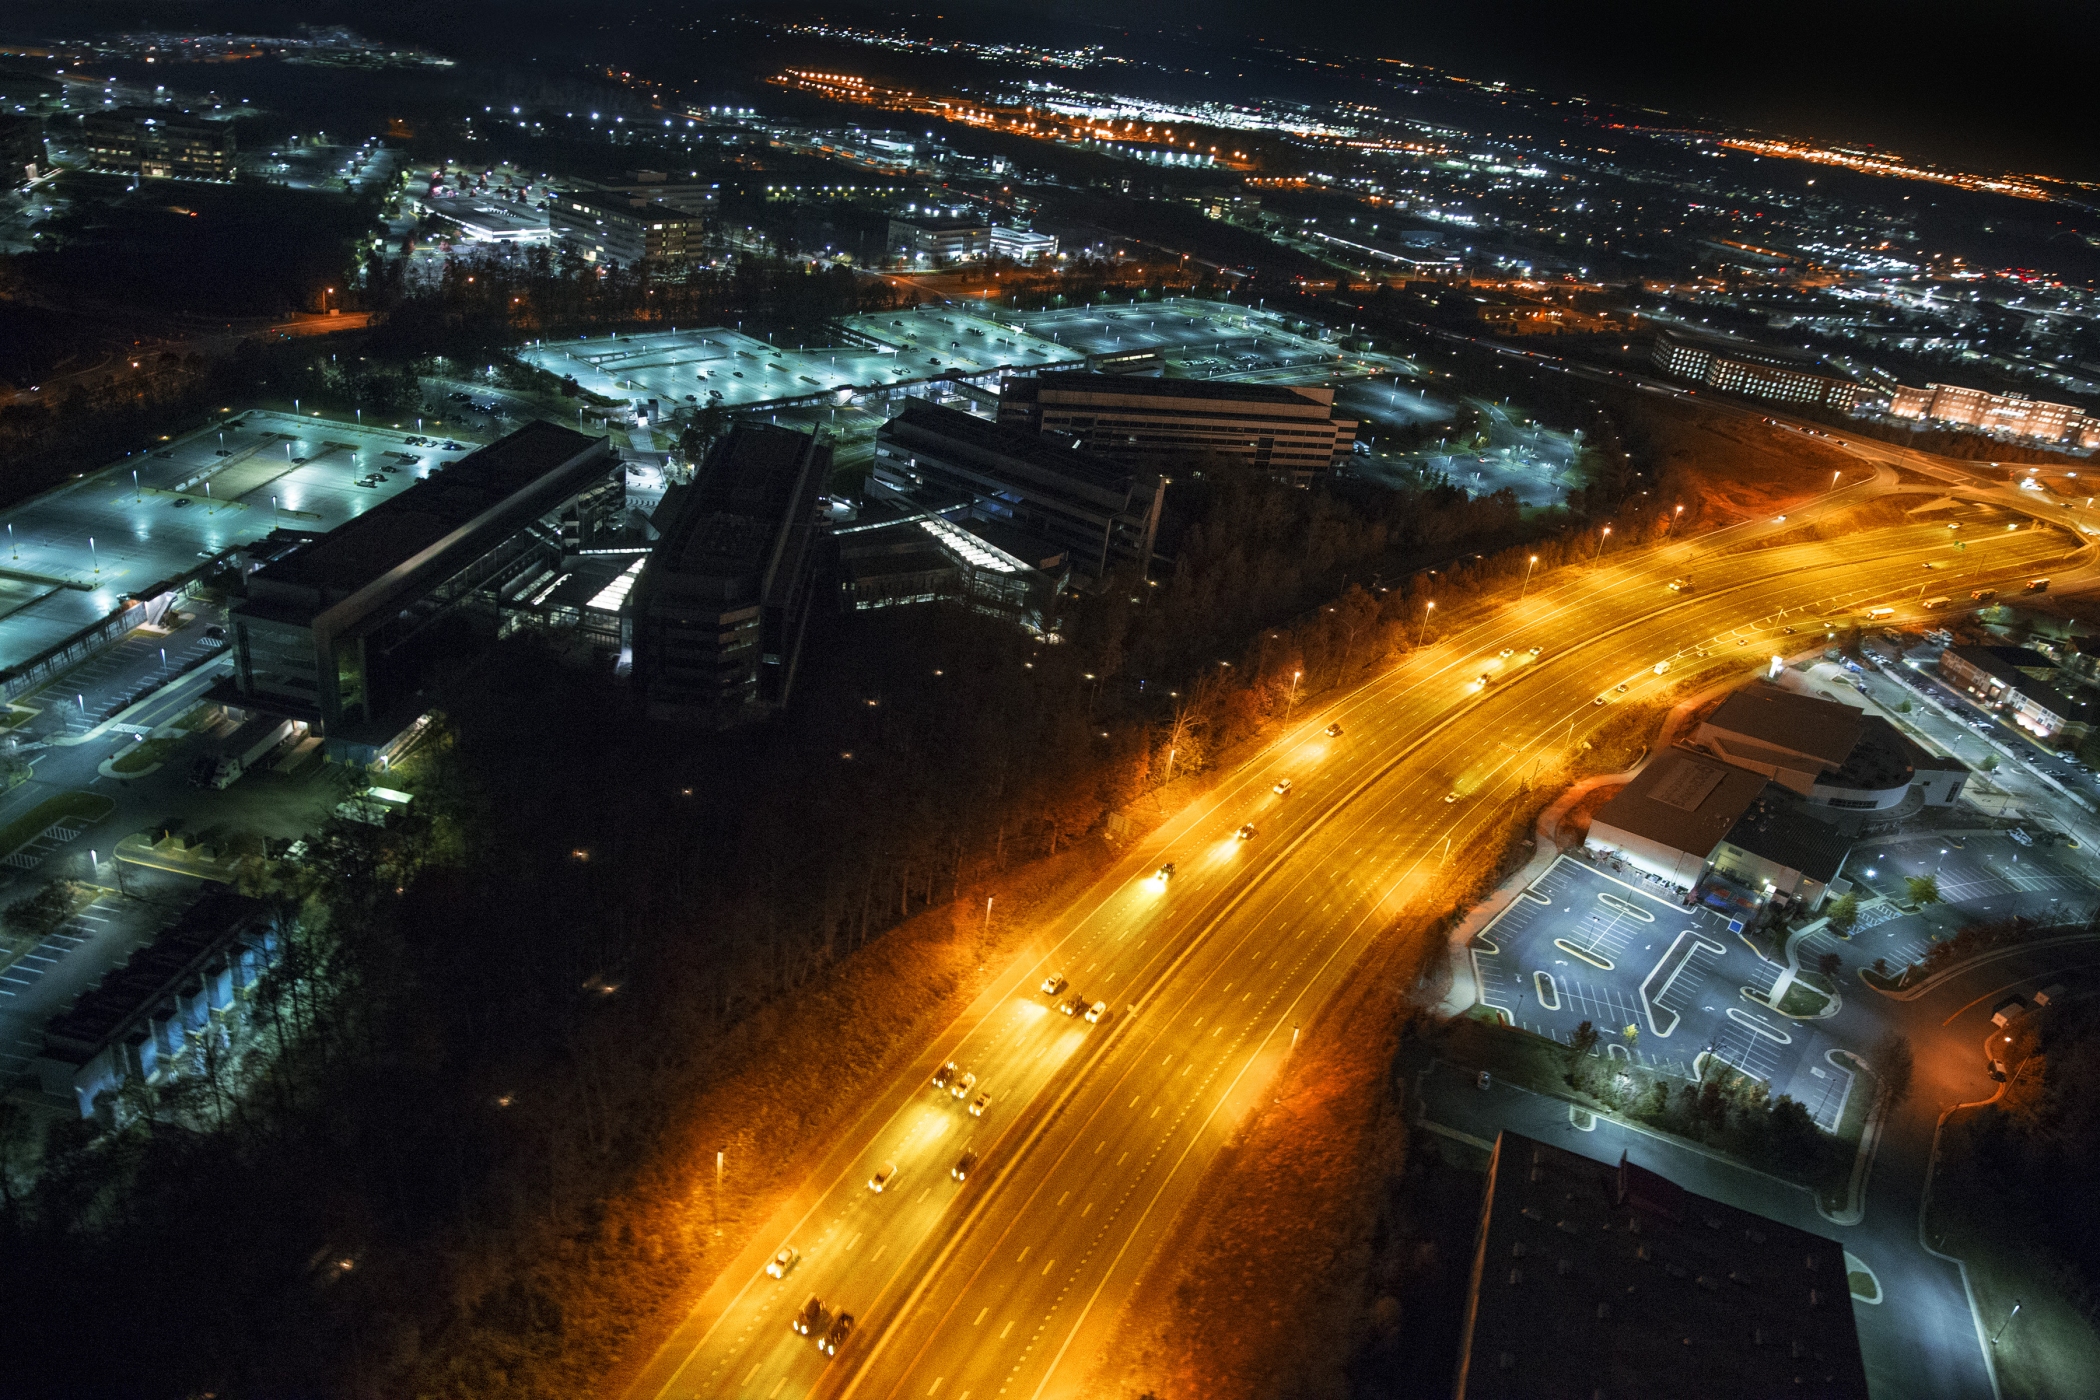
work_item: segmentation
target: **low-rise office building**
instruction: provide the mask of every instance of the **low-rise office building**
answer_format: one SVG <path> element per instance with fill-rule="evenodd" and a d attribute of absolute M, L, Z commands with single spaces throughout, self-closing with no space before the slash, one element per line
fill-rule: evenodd
<path fill-rule="evenodd" d="M 172 109 L 123 107 L 85 113 L 80 120 L 80 144 L 88 164 L 94 169 L 148 178 L 230 180 L 235 173 L 236 141 L 231 121 L 209 119 Z"/>
<path fill-rule="evenodd" d="M 1826 1400 L 1864 1400 L 1868 1392 L 1842 1246 L 1835 1241 L 1691 1192 L 1627 1159 L 1605 1163 L 1504 1129 L 1490 1159 L 1463 1312 L 1455 1400 L 1524 1400 L 1652 1395 L 1770 1397 L 1796 1394 Z"/>
<path fill-rule="evenodd" d="M 646 196 L 610 191 L 565 190 L 557 193 L 549 200 L 548 217 L 551 237 L 581 254 L 586 261 L 624 267 L 646 263 L 666 270 L 687 267 L 704 260 L 706 216 L 660 203 Z"/>
<path fill-rule="evenodd" d="M 935 266 L 982 260 L 992 252 L 993 230 L 983 221 L 971 218 L 916 217 L 912 218 L 891 218 L 888 222 L 886 246 L 891 254 L 914 266 Z"/>
<path fill-rule="evenodd" d="M 1657 335 L 1651 358 L 1657 368 L 1670 375 L 1754 398 L 1849 411 L 1857 400 L 1858 383 L 1849 377 L 1832 371 L 1814 356 L 1756 345 L 1750 342 L 1701 337 L 1667 329 Z"/>
<path fill-rule="evenodd" d="M 765 424 L 739 423 L 713 449 L 691 483 L 670 486 L 652 520 L 661 536 L 637 577 L 631 597 L 633 683 L 652 718 L 724 726 L 766 717 L 788 704 L 829 538 L 816 503 L 830 476 L 832 450 L 819 436 Z"/>
<path fill-rule="evenodd" d="M 1929 383 L 1922 388 L 1899 386 L 1892 393 L 1888 413 L 1894 417 L 2052 445 L 2061 444 L 2084 448 L 2100 445 L 2100 422 L 2075 405 L 2034 400 L 2019 392 L 2001 394 L 1959 386 Z"/>
<path fill-rule="evenodd" d="M 207 894 L 48 1024 L 33 1069 L 45 1094 L 72 1099 L 82 1117 L 115 1121 L 119 1097 L 128 1084 L 151 1089 L 197 1071 L 197 1053 L 213 1041 L 219 1053 L 229 1050 L 244 1031 L 253 984 L 278 958 L 280 943 L 274 918 L 263 902 L 223 890 Z"/>
<path fill-rule="evenodd" d="M 1159 523 L 1163 484 L 1157 475 L 1100 458 L 1069 439 L 1057 439 L 914 398 L 878 431 L 869 491 L 873 497 L 934 510 L 958 505 L 975 518 L 1005 523 L 1064 552 L 1075 575 L 1097 580 L 1120 565 L 1143 570 L 1150 562 Z"/>
<path fill-rule="evenodd" d="M 850 525 L 833 527 L 839 546 L 842 601 L 855 611 L 952 600 L 1043 635 L 1056 628 L 1059 599 L 1071 576 L 1066 550 L 999 521 L 977 518 L 958 508 L 953 518 L 933 510 L 886 509 L 877 504 Z"/>
<path fill-rule="evenodd" d="M 1059 245 L 1056 236 L 1030 230 L 1003 226 L 995 226 L 990 230 L 989 249 L 991 256 L 1008 258 L 1018 263 L 1031 264 L 1057 255 Z"/>
<path fill-rule="evenodd" d="M 1829 894 L 1844 894 L 1851 886 L 1839 874 L 1853 844 L 1834 824 L 1811 815 L 1786 788 L 1768 783 L 1715 846 L 1695 894 L 1705 902 L 1742 911 L 1774 902 L 1815 911 Z"/>
<path fill-rule="evenodd" d="M 2024 687 L 2049 684 L 2055 669 L 2047 656 L 2025 646 L 1961 645 L 1945 647 L 1937 665 L 1942 676 L 1955 686 L 1987 704 L 2007 703 L 2013 694 Z"/>
<path fill-rule="evenodd" d="M 1335 413 L 1332 388 L 1275 386 L 1211 381 L 1157 379 L 1082 372 L 1053 372 L 1007 382 L 1000 399 L 999 422 L 1035 432 L 1068 434 L 1097 455 L 1125 465 L 1159 471 L 1178 465 L 1233 460 L 1306 482 L 1351 450 L 1357 423 Z"/>
<path fill-rule="evenodd" d="M 331 755 L 350 758 L 383 743 L 420 711 L 417 693 L 430 665 L 468 640 L 494 638 L 505 586 L 540 572 L 561 555 L 565 517 L 584 500 L 603 500 L 603 484 L 619 467 L 608 441 L 544 421 L 528 425 L 461 459 L 325 535 L 278 532 L 260 552 L 269 558 L 246 579 L 247 596 L 228 610 L 235 665 L 227 700 L 244 708 L 304 721 L 327 740 Z"/>

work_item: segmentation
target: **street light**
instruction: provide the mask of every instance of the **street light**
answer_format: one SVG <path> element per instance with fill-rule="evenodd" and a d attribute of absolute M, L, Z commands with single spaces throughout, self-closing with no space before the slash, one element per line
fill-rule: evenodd
<path fill-rule="evenodd" d="M 1302 670 L 1295 670 L 1293 676 L 1293 681 L 1287 699 L 1286 715 L 1284 722 L 1287 727 L 1290 713 L 1295 701 L 1295 693 L 1302 675 Z"/>
<path fill-rule="evenodd" d="M 1418 633 L 1417 648 L 1421 647 L 1426 637 L 1426 629 L 1430 615 L 1436 605 L 1434 600 L 1426 601 L 1423 621 Z"/>
<path fill-rule="evenodd" d="M 1594 563 L 1601 557 L 1601 551 L 1612 530 L 1610 526 L 1605 526 L 1602 530 L 1598 547 L 1593 559 Z"/>
<path fill-rule="evenodd" d="M 1519 601 L 1521 602 L 1528 588 L 1528 583 L 1539 557 L 1534 554 L 1529 557 L 1526 574 L 1521 588 Z"/>

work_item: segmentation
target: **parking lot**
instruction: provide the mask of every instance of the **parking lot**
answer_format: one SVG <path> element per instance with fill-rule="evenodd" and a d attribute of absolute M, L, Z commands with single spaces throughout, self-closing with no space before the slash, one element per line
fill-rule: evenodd
<path fill-rule="evenodd" d="M 1670 891 L 1563 856 L 1475 938 L 1472 951 L 1482 1001 L 1521 1028 L 1567 1045 L 1580 1022 L 1589 1021 L 1603 1038 L 1599 1054 L 1661 1074 L 1693 1081 L 1710 1059 L 1726 1063 L 1802 1103 L 1822 1128 L 1835 1130 L 1852 1084 L 1853 1072 L 1830 1056 L 1838 1045 L 1813 1022 L 1782 1015 L 1752 999 L 1770 993 L 1782 968 L 1760 956 L 1725 917 L 1711 910 L 1684 907 Z"/>
<path fill-rule="evenodd" d="M 553 374 L 574 377 L 582 389 L 640 406 L 653 398 L 662 413 L 714 403 L 733 409 L 933 378 L 952 373 L 973 375 L 1003 368 L 1035 369 L 1081 361 L 1082 354 L 1004 323 L 954 307 L 854 316 L 843 322 L 856 338 L 870 342 L 791 351 L 735 329 L 715 327 L 548 342 L 519 351 L 521 358 Z"/>
<path fill-rule="evenodd" d="M 231 547 L 260 538 L 279 526 L 325 531 L 354 517 L 479 443 L 454 438 L 415 443 L 416 429 L 342 423 L 267 411 L 251 411 L 116 463 L 0 512 L 7 533 L 0 567 L 0 666 L 19 665 L 149 592 Z"/>

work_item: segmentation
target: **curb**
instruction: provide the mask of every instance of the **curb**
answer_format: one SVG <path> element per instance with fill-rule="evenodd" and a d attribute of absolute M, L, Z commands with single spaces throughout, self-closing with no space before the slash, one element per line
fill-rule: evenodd
<path fill-rule="evenodd" d="M 1858 969 L 1863 985 L 1889 1000 L 1908 1001 L 1917 999 L 1949 979 L 1972 968 L 2030 951 L 2083 942 L 2100 941 L 2100 930 L 2017 943 L 1985 951 L 1933 974 L 1915 986 L 1907 989 L 1891 990 L 1880 988 L 1865 979 L 1866 968 Z"/>

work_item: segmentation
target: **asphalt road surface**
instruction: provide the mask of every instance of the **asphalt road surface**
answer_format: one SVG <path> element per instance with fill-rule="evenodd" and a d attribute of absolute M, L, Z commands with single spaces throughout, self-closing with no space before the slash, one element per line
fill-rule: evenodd
<path fill-rule="evenodd" d="M 1416 652 L 1404 664 L 1332 702 L 1302 709 L 1288 732 L 1128 855 L 878 1099 L 644 1371 L 636 1396 L 863 1396 L 959 1400 L 1081 1394 L 1145 1260 L 1167 1237 L 1207 1164 L 1288 1070 L 1292 1042 L 1369 946 L 1415 900 L 1435 901 L 1442 861 L 1510 818 L 1530 771 L 1580 745 L 1617 703 L 1812 640 L 1815 627 L 1915 593 L 1920 557 L 1951 549 L 1943 524 L 1879 528 L 1832 541 L 1769 543 L 1835 503 L 1829 500 L 1784 522 L 1760 521 L 1570 570 Z M 2026 528 L 1972 543 L 1966 563 L 2009 581 L 2045 568 L 2068 580 L 2093 552 L 2067 531 Z M 812 1293 L 859 1321 L 838 1357 L 828 1358 L 787 1323 Z M 1063 1015 L 1037 987 L 1052 972 L 1110 1008 L 1097 1027 Z M 981 1119 L 927 1078 L 951 1059 L 994 1096 Z M 784 1282 L 763 1275 L 762 1262 L 784 1243 L 803 1256 Z M 1674 595 L 1662 585 L 1678 573 L 1698 573 L 1701 591 Z M 949 1174 L 965 1149 L 980 1155 L 967 1183 Z M 887 1162 L 897 1171 L 879 1194 L 867 1182 Z"/>

